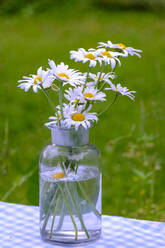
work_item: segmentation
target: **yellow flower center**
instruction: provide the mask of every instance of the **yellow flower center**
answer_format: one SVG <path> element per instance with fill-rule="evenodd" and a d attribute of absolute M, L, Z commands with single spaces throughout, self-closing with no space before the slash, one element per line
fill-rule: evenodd
<path fill-rule="evenodd" d="M 89 53 L 90 54 L 86 54 L 85 57 L 86 58 L 91 59 L 89 60 L 94 60 L 95 58 L 95 56 L 94 55 Z"/>
<path fill-rule="evenodd" d="M 42 82 L 42 77 L 41 76 L 37 76 L 36 78 L 35 76 L 34 83 L 35 85 L 38 84 L 37 80 L 41 82 Z"/>
<path fill-rule="evenodd" d="M 89 93 L 82 94 L 85 96 L 83 97 L 92 98 L 95 96 L 93 94 L 89 92 Z"/>
<path fill-rule="evenodd" d="M 85 116 L 82 114 L 80 113 L 76 113 L 72 115 L 72 120 L 77 121 L 84 121 L 85 120 Z"/>
<path fill-rule="evenodd" d="M 61 77 L 66 77 L 64 78 L 69 79 L 69 76 L 65 73 L 59 73 L 58 76 Z"/>
<path fill-rule="evenodd" d="M 58 172 L 52 175 L 54 176 L 51 176 L 55 179 L 60 179 L 64 177 L 64 173 L 62 172 Z"/>
<path fill-rule="evenodd" d="M 112 57 L 109 51 L 105 51 L 101 53 L 102 55 L 108 57 L 108 58 L 112 58 Z"/>
<path fill-rule="evenodd" d="M 60 121 L 62 118 L 61 113 L 58 113 L 58 117 Z"/>
<path fill-rule="evenodd" d="M 126 46 L 122 43 L 118 43 L 117 45 L 123 49 L 126 49 Z"/>
<path fill-rule="evenodd" d="M 104 80 L 103 79 L 103 77 L 100 77 L 100 81 Z M 98 80 L 98 77 L 96 75 L 96 80 Z"/>

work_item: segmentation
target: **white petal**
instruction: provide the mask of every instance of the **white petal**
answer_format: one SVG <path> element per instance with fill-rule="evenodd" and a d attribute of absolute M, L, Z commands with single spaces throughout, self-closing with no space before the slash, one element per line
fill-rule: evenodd
<path fill-rule="evenodd" d="M 39 67 L 37 71 L 37 75 L 41 75 L 42 73 L 42 67 Z"/>
<path fill-rule="evenodd" d="M 116 63 L 115 59 L 112 58 L 111 61 L 111 65 L 112 69 L 114 69 L 116 65 Z"/>

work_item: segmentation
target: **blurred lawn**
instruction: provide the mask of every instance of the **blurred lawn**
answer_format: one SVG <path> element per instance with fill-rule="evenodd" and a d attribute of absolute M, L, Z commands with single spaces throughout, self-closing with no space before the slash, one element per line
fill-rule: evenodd
<path fill-rule="evenodd" d="M 164 57 L 165 51 L 165 20 L 162 16 L 147 12 L 117 11 L 107 11 L 103 9 L 81 9 L 74 10 L 65 8 L 51 11 L 41 15 L 38 13 L 31 17 L 25 16 L 4 17 L 0 19 L 0 70 L 1 74 L 0 81 L 1 86 L 0 97 L 0 114 L 1 118 L 0 129 L 0 200 L 25 204 L 38 204 L 38 159 L 40 150 L 50 141 L 50 134 L 44 125 L 52 113 L 51 109 L 41 92 L 36 95 L 31 91 L 26 93 L 17 88 L 17 81 L 24 75 L 35 73 L 37 68 L 41 65 L 46 67 L 48 58 L 53 59 L 57 62 L 63 61 L 72 67 L 85 71 L 86 65 L 69 60 L 69 50 L 75 50 L 80 47 L 88 48 L 96 46 L 98 41 L 104 41 L 121 42 L 144 51 L 142 60 L 132 56 L 122 61 L 122 67 L 116 71 L 120 74 L 117 80 L 130 89 L 137 91 L 135 104 L 126 97 L 120 97 L 117 102 L 102 118 L 90 132 L 90 140 L 102 151 L 103 165 L 103 214 L 121 215 L 129 217 L 161 220 L 165 220 L 165 204 L 164 200 L 165 194 L 164 174 L 165 126 L 164 110 L 165 106 L 164 95 L 165 61 Z M 53 101 L 57 102 L 55 96 Z"/>

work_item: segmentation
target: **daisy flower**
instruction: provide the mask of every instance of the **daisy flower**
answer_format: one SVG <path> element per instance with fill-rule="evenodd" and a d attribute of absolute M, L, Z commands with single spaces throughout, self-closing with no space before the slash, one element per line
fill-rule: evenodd
<path fill-rule="evenodd" d="M 97 101 L 97 100 L 101 101 L 105 101 L 106 94 L 102 92 L 99 92 L 96 88 L 87 86 L 83 92 L 83 87 L 79 87 L 72 89 L 73 88 L 69 88 L 69 90 L 64 91 L 68 94 L 64 94 L 65 98 L 71 102 L 72 103 L 78 103 L 76 102 L 82 103 L 86 103 L 87 99 L 89 101 Z"/>
<path fill-rule="evenodd" d="M 62 116 L 60 110 L 60 106 L 58 106 L 60 105 L 56 106 L 57 111 L 54 116 L 50 116 L 49 119 L 50 120 L 51 120 L 50 122 L 46 123 L 45 122 L 45 126 L 50 127 L 56 125 L 54 126 L 59 126 L 59 121 L 61 126 L 65 126 L 64 121 L 63 119 L 62 121 Z M 69 106 L 67 104 L 63 104 L 62 110 L 63 108 L 63 114 L 65 115 L 66 112 L 68 112 Z"/>
<path fill-rule="evenodd" d="M 116 62 L 120 63 L 118 64 L 121 65 L 121 63 L 119 59 L 116 57 L 121 56 L 122 56 L 124 55 L 118 52 L 115 52 L 109 51 L 104 48 L 100 48 L 99 50 L 98 48 L 99 57 L 98 55 L 97 59 L 99 62 L 101 66 L 102 62 L 104 62 L 106 64 L 111 64 L 112 69 L 114 69 L 116 65 Z"/>
<path fill-rule="evenodd" d="M 81 92 L 80 99 L 84 100 L 83 99 L 90 101 L 105 101 L 106 99 L 105 100 L 106 94 L 102 92 L 101 92 L 97 89 L 93 87 L 89 87 L 87 86 L 84 90 L 83 92 L 81 89 Z"/>
<path fill-rule="evenodd" d="M 69 88 L 67 91 L 66 89 L 64 95 L 66 99 L 72 103 L 76 103 L 80 101 L 80 96 L 82 91 L 82 87 L 74 87 L 76 88 L 71 89 L 73 88 Z M 82 99 L 81 98 L 81 102 L 82 104 Z M 84 101 L 83 101 L 84 104 L 86 102 Z"/>
<path fill-rule="evenodd" d="M 142 50 L 135 49 L 131 47 L 128 47 L 121 43 L 117 43 L 119 44 L 116 44 L 120 50 L 122 50 L 126 55 L 127 57 L 129 53 L 131 56 L 135 55 L 139 57 L 140 58 L 142 57 L 140 56 L 142 55 L 138 54 L 142 52 Z"/>
<path fill-rule="evenodd" d="M 81 84 L 81 83 L 84 79 L 84 77 L 81 73 L 76 70 L 70 69 L 69 70 L 68 65 L 66 65 L 62 62 L 58 65 L 57 66 L 53 60 L 49 60 L 49 66 L 51 67 L 51 71 L 56 78 L 58 80 L 64 83 L 65 86 L 67 83 L 73 86 Z"/>
<path fill-rule="evenodd" d="M 97 84 L 99 77 L 100 79 L 99 81 L 103 81 L 109 84 L 111 84 L 111 80 L 109 79 L 114 79 L 115 77 L 114 73 L 110 72 L 111 73 L 101 73 L 101 78 L 100 76 L 100 72 L 96 73 L 98 74 L 89 73 L 89 78 L 93 80 L 93 82 L 90 82 L 86 84 L 90 86 L 94 85 L 93 86 Z M 86 76 L 86 72 L 84 75 Z"/>
<path fill-rule="evenodd" d="M 31 87 L 32 87 L 34 92 L 36 93 L 39 90 L 37 89 L 41 89 L 41 85 L 42 83 L 42 87 L 46 89 L 47 88 L 51 87 L 53 80 L 54 82 L 54 77 L 50 72 L 42 70 L 42 67 L 40 67 L 37 71 L 37 75 L 30 75 L 29 77 L 23 76 L 23 79 L 18 81 L 18 83 L 21 83 L 17 86 L 26 91 L 27 92 L 30 88 Z"/>
<path fill-rule="evenodd" d="M 65 125 L 67 128 L 71 128 L 73 125 L 77 131 L 79 127 L 79 126 L 83 126 L 86 130 L 87 129 L 91 127 L 91 122 L 98 121 L 98 119 L 96 115 L 96 113 L 89 113 L 88 110 L 87 110 L 82 113 L 82 107 L 78 106 L 76 110 L 71 106 L 69 111 L 66 113 L 65 114 L 65 119 L 64 121 Z"/>
<path fill-rule="evenodd" d="M 135 91 L 128 91 L 130 90 L 126 88 L 128 87 L 122 87 L 121 84 L 116 84 L 118 85 L 111 84 L 111 87 L 109 88 L 105 88 L 105 90 L 111 90 L 117 93 L 118 94 L 124 95 L 128 96 L 131 100 L 134 100 L 135 96 L 132 94 L 137 92 Z"/>
<path fill-rule="evenodd" d="M 64 125 L 60 111 L 57 111 L 55 114 L 55 116 L 51 116 L 50 115 L 49 120 L 52 120 L 50 122 L 46 123 L 45 122 L 45 126 L 49 127 L 54 126 L 58 126 L 59 124 L 59 120 L 60 122 L 60 123 L 63 127 L 63 123 Z"/>
<path fill-rule="evenodd" d="M 80 48 L 79 47 L 78 51 L 70 51 L 71 56 L 70 57 L 70 58 L 75 60 L 75 62 L 82 61 L 84 63 L 89 62 L 89 66 L 91 67 L 95 67 L 97 62 L 97 51 L 93 49 L 88 49 L 88 51 L 84 50 L 86 49 Z"/>
<path fill-rule="evenodd" d="M 105 42 L 107 43 L 103 42 L 98 42 L 99 46 L 97 48 L 105 47 L 106 48 L 113 48 L 113 43 L 110 41 Z"/>
<path fill-rule="evenodd" d="M 118 49 L 122 51 L 125 55 L 126 56 L 128 56 L 130 54 L 131 56 L 135 55 L 139 57 L 142 57 L 140 56 L 142 55 L 138 54 L 142 52 L 142 50 L 135 49 L 131 47 L 127 47 L 126 45 L 122 43 L 114 44 L 110 41 L 107 41 L 107 43 L 101 42 L 99 42 L 99 44 L 98 48 L 100 47 L 104 47 L 114 49 Z"/>

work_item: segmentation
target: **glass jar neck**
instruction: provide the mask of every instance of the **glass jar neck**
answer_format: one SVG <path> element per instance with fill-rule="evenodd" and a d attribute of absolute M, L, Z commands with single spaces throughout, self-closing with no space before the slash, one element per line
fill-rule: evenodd
<path fill-rule="evenodd" d="M 70 129 L 62 127 L 51 127 L 51 136 L 52 144 L 55 144 L 61 146 L 76 147 L 88 144 L 89 138 L 89 129 L 86 129 L 80 126 L 78 130 L 75 130 L 75 128 L 70 128 Z"/>

